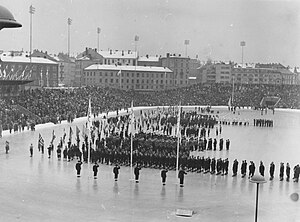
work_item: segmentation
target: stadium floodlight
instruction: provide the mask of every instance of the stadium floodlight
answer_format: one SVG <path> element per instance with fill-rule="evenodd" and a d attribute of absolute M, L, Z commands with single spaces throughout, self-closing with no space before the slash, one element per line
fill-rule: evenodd
<path fill-rule="evenodd" d="M 18 28 L 23 26 L 15 20 L 12 14 L 9 10 L 2 6 L 0 6 L 0 30 L 4 28 Z"/>
<path fill-rule="evenodd" d="M 267 183 L 266 182 L 266 181 L 264 177 L 258 174 L 254 175 L 249 181 L 252 183 L 256 183 L 257 184 L 256 199 L 256 203 L 255 218 L 255 222 L 257 222 L 258 206 L 258 198 L 259 188 L 259 184 Z"/>

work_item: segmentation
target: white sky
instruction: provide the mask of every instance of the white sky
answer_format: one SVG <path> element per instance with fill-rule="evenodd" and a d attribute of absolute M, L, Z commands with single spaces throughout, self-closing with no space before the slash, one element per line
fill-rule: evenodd
<path fill-rule="evenodd" d="M 101 50 L 114 49 L 125 50 L 129 49 L 134 50 L 134 36 L 139 35 L 138 49 L 140 55 L 164 55 L 168 52 L 185 55 L 184 39 L 191 40 L 188 49 L 188 55 L 194 58 L 197 54 L 200 60 L 207 60 L 207 58 L 226 61 L 231 60 L 241 63 L 241 52 L 240 41 L 247 41 L 244 50 L 244 62 L 279 62 L 285 65 L 300 66 L 300 1 L 296 0 L 173 0 L 2 0 L 0 4 L 12 12 L 16 20 L 24 26 L 19 29 L 3 29 L 0 33 L 0 49 L 7 50 L 29 50 L 29 7 L 32 3 L 36 10 L 33 16 L 33 48 L 54 53 L 67 52 L 67 17 L 72 18 L 71 35 L 71 54 L 76 54 L 83 51 L 87 47 L 97 48 L 97 27 L 101 27 L 100 42 Z"/>

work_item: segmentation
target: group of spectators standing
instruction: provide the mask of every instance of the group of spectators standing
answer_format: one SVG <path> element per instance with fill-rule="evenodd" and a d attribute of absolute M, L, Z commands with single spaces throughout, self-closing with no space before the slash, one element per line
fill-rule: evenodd
<path fill-rule="evenodd" d="M 67 120 L 71 122 L 74 118 L 85 116 L 88 105 L 88 97 L 92 97 L 93 109 L 93 113 L 99 113 L 118 110 L 129 106 L 132 100 L 135 106 L 171 106 L 178 105 L 181 100 L 181 105 L 223 105 L 227 106 L 232 90 L 232 85 L 216 84 L 197 84 L 187 87 L 171 90 L 147 93 L 147 94 L 134 91 L 125 91 L 118 89 L 94 87 L 84 87 L 68 89 L 34 89 L 22 91 L 18 96 L 3 98 L 0 101 L 0 119 L 3 130 L 9 129 L 11 125 L 15 125 L 19 126 L 50 122 L 58 123 L 62 120 Z M 235 94 L 234 100 L 234 105 L 238 107 L 259 107 L 263 97 L 271 95 L 277 96 L 281 99 L 278 105 L 281 107 L 300 109 L 300 87 L 295 85 L 258 85 L 254 84 L 244 85 L 235 84 L 234 88 Z M 18 105 L 26 109 L 33 114 L 40 119 L 33 119 L 30 115 L 26 115 L 13 105 Z"/>

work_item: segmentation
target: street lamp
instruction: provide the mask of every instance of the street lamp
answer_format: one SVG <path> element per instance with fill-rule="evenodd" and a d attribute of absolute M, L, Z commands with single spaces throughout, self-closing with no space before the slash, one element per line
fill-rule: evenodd
<path fill-rule="evenodd" d="M 258 174 L 257 174 L 252 177 L 251 178 L 249 181 L 252 183 L 256 183 L 257 185 L 256 200 L 256 205 L 255 218 L 255 222 L 257 222 L 258 206 L 258 198 L 259 188 L 259 184 L 267 183 L 266 182 L 266 181 L 264 177 Z"/>
<path fill-rule="evenodd" d="M 240 44 L 240 45 L 242 48 L 242 68 L 243 66 L 243 60 L 244 54 L 244 50 L 243 49 L 245 45 L 246 47 L 246 42 L 245 41 L 241 41 Z"/>
<path fill-rule="evenodd" d="M 187 46 L 189 45 L 190 41 L 191 40 L 186 40 L 184 41 L 185 47 L 185 55 L 187 58 Z"/>
<path fill-rule="evenodd" d="M 30 60 L 30 64 L 31 62 L 32 47 L 32 17 L 35 12 L 35 9 L 31 4 L 29 8 L 30 18 L 30 54 L 29 52 Z"/>
<path fill-rule="evenodd" d="M 70 18 L 67 19 L 68 29 L 68 58 L 70 55 L 70 27 L 72 23 L 72 19 Z"/>
<path fill-rule="evenodd" d="M 12 14 L 9 10 L 2 6 L 0 6 L 0 30 L 4 28 L 15 28 L 22 27 L 22 25 L 15 20 Z"/>
<path fill-rule="evenodd" d="M 101 30 L 102 29 L 98 27 L 97 30 L 97 38 L 98 36 L 97 41 L 97 45 L 98 53 L 100 51 L 99 44 L 99 38 Z"/>

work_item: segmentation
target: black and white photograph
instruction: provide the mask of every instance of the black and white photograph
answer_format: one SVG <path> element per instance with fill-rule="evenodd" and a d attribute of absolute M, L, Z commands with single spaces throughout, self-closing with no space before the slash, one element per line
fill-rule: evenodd
<path fill-rule="evenodd" d="M 255 221 L 274 222 L 300 222 L 299 184 L 300 168 L 300 1 L 296 0 L 50 0 L 1 0 L 0 8 L 0 221 L 9 222 L 79 221 L 156 222 L 164 221 L 241 222 Z"/>

